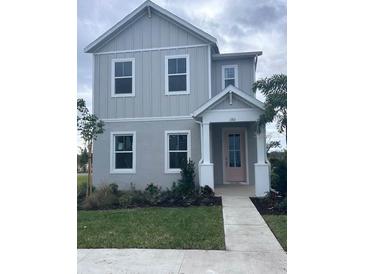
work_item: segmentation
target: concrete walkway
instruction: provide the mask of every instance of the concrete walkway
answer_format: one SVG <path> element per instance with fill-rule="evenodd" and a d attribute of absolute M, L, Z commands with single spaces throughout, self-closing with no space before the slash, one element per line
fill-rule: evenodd
<path fill-rule="evenodd" d="M 226 251 L 210 250 L 180 250 L 146 249 L 78 249 L 78 273 L 185 273 L 286 273 L 286 254 L 248 197 L 253 195 L 253 189 L 246 186 L 225 186 L 216 189 L 217 195 L 222 195 Z"/>
<path fill-rule="evenodd" d="M 225 235 L 226 249 L 232 251 L 261 252 L 277 252 L 282 253 L 283 249 L 260 214 L 251 201 L 249 197 L 254 196 L 254 188 L 246 186 L 234 186 L 228 185 L 216 189 L 217 195 L 222 195 L 223 212 Z"/>

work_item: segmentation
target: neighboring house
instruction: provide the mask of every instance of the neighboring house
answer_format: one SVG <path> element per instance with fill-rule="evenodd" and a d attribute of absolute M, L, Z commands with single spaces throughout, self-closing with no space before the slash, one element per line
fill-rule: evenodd
<path fill-rule="evenodd" d="M 152 182 L 163 187 L 169 187 L 180 178 L 180 164 L 189 157 L 197 164 L 198 180 L 200 185 L 207 185 L 213 188 L 218 185 L 236 183 L 255 185 L 256 196 L 263 196 L 270 188 L 269 169 L 266 159 L 265 136 L 265 128 L 261 128 L 261 134 L 256 133 L 256 122 L 263 111 L 264 104 L 256 98 L 252 90 L 258 58 L 262 51 L 220 54 L 215 38 L 150 1 L 147 1 L 85 48 L 85 53 L 93 53 L 93 112 L 106 123 L 105 132 L 99 136 L 94 147 L 94 183 L 98 185 L 105 183 L 116 183 L 123 189 L 129 188 L 132 182 L 139 190 Z"/>

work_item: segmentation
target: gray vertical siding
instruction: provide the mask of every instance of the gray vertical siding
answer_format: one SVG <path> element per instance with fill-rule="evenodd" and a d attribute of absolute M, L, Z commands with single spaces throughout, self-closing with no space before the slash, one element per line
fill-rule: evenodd
<path fill-rule="evenodd" d="M 161 47 L 182 46 L 187 45 L 202 44 L 207 42 L 199 38 L 194 34 L 177 26 L 174 22 L 162 15 L 152 12 L 151 19 L 146 15 L 140 17 L 132 24 L 123 29 L 122 31 L 99 48 L 96 52 L 103 52 L 125 50 Z"/>
<path fill-rule="evenodd" d="M 233 94 L 232 99 L 232 104 L 230 104 L 230 101 L 228 96 L 224 98 L 223 99 L 221 102 L 214 106 L 214 109 L 231 109 L 248 108 L 252 108 L 249 104 L 245 102 L 240 98 L 237 95 Z"/>
<path fill-rule="evenodd" d="M 169 19 L 153 12 L 151 19 L 145 15 L 141 17 L 122 31 L 112 39 L 99 48 L 95 55 L 94 83 L 93 96 L 95 103 L 95 114 L 104 119 L 112 118 L 173 116 L 188 115 L 209 98 L 208 72 L 208 46 L 178 49 L 172 49 L 121 53 L 97 54 L 103 52 L 169 47 L 199 45 L 207 43 L 190 32 L 179 27 Z M 169 96 L 165 95 L 165 55 L 188 54 L 190 61 L 190 94 Z M 135 97 L 111 97 L 111 63 L 113 58 L 135 58 Z"/>
<path fill-rule="evenodd" d="M 254 58 L 246 58 L 248 59 L 228 60 L 220 60 L 212 61 L 212 96 L 218 94 L 222 89 L 222 66 L 227 65 L 238 65 L 238 88 L 254 97 L 254 93 L 252 91 L 252 85 L 254 81 Z"/>
<path fill-rule="evenodd" d="M 207 47 L 195 47 L 197 48 L 174 49 L 166 50 L 100 55 L 95 55 L 95 78 L 94 101 L 99 102 L 95 109 L 95 114 L 104 119 L 109 118 L 175 116 L 188 115 L 203 103 L 207 101 L 209 97 L 208 82 L 208 64 Z M 184 54 L 189 55 L 190 65 L 190 94 L 184 95 L 165 95 L 165 56 L 172 55 L 179 55 Z M 116 58 L 135 58 L 135 97 L 111 97 L 111 80 L 112 82 L 111 69 L 112 59 Z"/>

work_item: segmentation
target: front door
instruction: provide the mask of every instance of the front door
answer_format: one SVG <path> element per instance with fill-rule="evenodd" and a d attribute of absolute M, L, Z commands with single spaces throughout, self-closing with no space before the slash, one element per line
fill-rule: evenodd
<path fill-rule="evenodd" d="M 245 132 L 243 128 L 227 128 L 223 130 L 223 167 L 224 183 L 242 183 L 247 182 L 246 177 L 247 176 L 246 172 L 245 141 Z"/>

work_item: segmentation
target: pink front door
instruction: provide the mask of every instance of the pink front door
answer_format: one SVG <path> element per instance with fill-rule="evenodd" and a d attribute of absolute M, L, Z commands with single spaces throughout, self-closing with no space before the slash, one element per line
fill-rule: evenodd
<path fill-rule="evenodd" d="M 246 156 L 245 147 L 245 132 L 243 128 L 227 128 L 223 130 L 223 174 L 225 183 L 234 182 L 246 182 L 246 163 L 245 154 Z"/>

